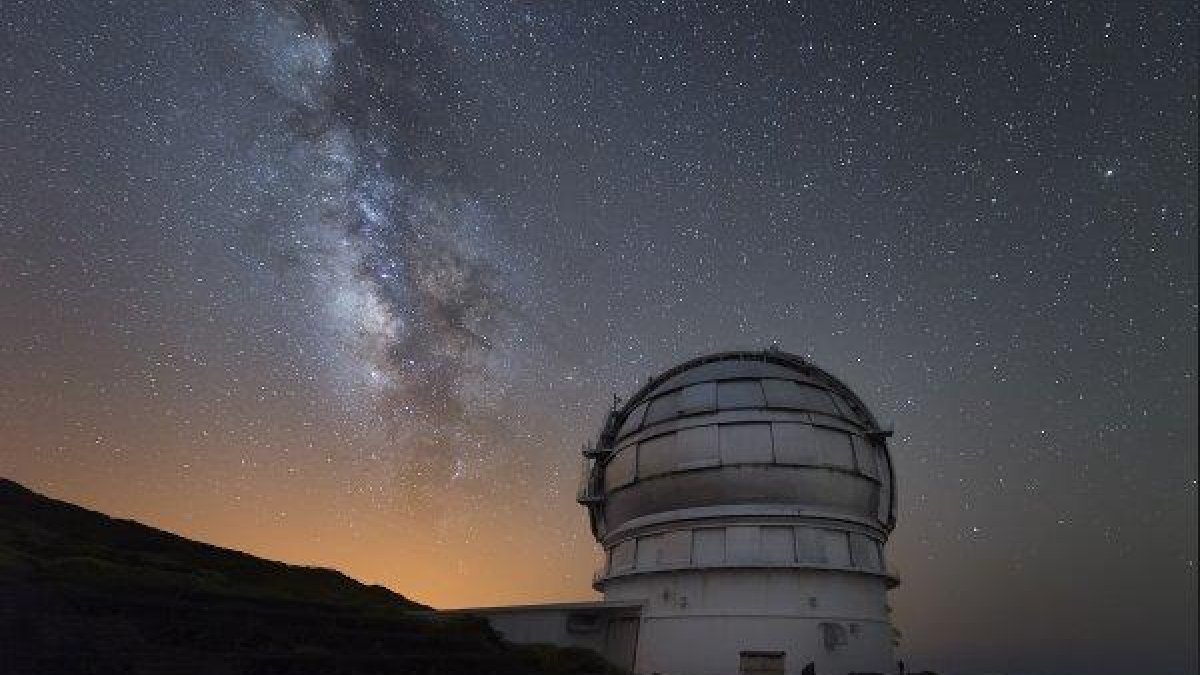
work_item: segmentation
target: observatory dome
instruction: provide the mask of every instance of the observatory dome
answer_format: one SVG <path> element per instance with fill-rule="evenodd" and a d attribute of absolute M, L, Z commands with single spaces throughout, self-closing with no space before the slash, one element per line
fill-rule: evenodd
<path fill-rule="evenodd" d="M 696 567 L 706 555 L 702 538 L 718 536 L 710 531 L 723 528 L 722 542 L 746 535 L 749 524 L 761 541 L 747 542 L 734 560 L 732 545 L 722 544 L 723 558 L 709 557 L 703 567 L 740 566 L 831 567 L 884 575 L 882 546 L 895 523 L 894 475 L 886 443 L 887 435 L 860 398 L 841 381 L 802 357 L 775 350 L 756 352 L 725 352 L 693 359 L 654 377 L 608 415 L 594 445 L 585 449 L 585 474 L 579 501 L 588 508 L 593 532 L 607 552 L 608 561 L 596 580 L 598 588 L 617 576 L 667 568 Z M 772 551 L 765 538 L 787 536 L 789 550 Z"/>

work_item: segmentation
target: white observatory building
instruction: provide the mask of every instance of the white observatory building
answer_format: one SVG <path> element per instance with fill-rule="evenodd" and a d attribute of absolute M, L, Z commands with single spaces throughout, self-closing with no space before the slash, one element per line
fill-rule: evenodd
<path fill-rule="evenodd" d="M 833 376 L 801 357 L 772 350 L 764 352 L 726 352 L 694 359 L 656 376 L 607 416 L 594 444 L 584 449 L 585 476 L 578 500 L 588 509 L 592 531 L 606 554 L 593 586 L 605 595 L 601 602 L 467 610 L 487 617 L 497 631 L 516 642 L 549 642 L 592 647 L 622 667 L 644 675 L 799 675 L 811 663 L 817 675 L 897 672 L 886 592 L 897 583 L 884 564 L 884 545 L 896 522 L 894 474 L 883 429 L 857 395 Z"/>

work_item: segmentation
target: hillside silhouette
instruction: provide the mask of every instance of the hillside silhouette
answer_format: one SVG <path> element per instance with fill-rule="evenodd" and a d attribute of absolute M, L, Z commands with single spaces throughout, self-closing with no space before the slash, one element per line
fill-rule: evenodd
<path fill-rule="evenodd" d="M 364 585 L 334 570 L 290 565 L 195 541 L 131 521 L 114 518 L 37 494 L 9 480 L 0 479 L 0 672 L 15 675 L 461 675 L 484 673 L 523 675 L 581 675 L 618 673 L 597 655 L 585 650 L 507 644 L 478 617 L 440 615 L 381 586 Z"/>

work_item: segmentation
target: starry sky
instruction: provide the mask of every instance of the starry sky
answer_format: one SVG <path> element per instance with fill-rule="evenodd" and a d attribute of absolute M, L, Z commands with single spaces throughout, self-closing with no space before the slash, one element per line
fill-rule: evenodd
<path fill-rule="evenodd" d="M 439 607 L 586 599 L 599 557 L 576 498 L 580 445 L 593 437 L 615 394 L 628 396 L 645 378 L 702 352 L 782 346 L 838 374 L 898 430 L 892 444 L 900 490 L 900 519 L 887 553 L 904 583 L 890 595 L 908 664 L 952 674 L 1195 673 L 1197 666 L 1197 19 L 1192 2 L 948 3 L 306 2 L 86 2 L 8 0 L 0 5 L 0 474 L 56 497 L 273 559 L 327 565 Z"/>

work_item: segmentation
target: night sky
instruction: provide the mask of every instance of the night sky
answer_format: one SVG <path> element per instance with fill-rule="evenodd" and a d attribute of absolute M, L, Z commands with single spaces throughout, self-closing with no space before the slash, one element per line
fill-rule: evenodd
<path fill-rule="evenodd" d="M 703 352 L 782 346 L 838 374 L 897 430 L 892 446 L 900 489 L 900 520 L 887 551 L 903 583 L 891 596 L 906 662 L 946 673 L 1196 673 L 1197 664 L 1197 23 L 1194 3 L 800 3 L 416 2 L 85 2 L 5 0 L 0 6 L 0 474 L 62 499 L 273 559 L 330 566 L 439 607 L 593 598 L 589 578 L 600 557 L 575 498 L 581 444 L 593 437 L 615 394 L 628 395 L 647 377 Z"/>

